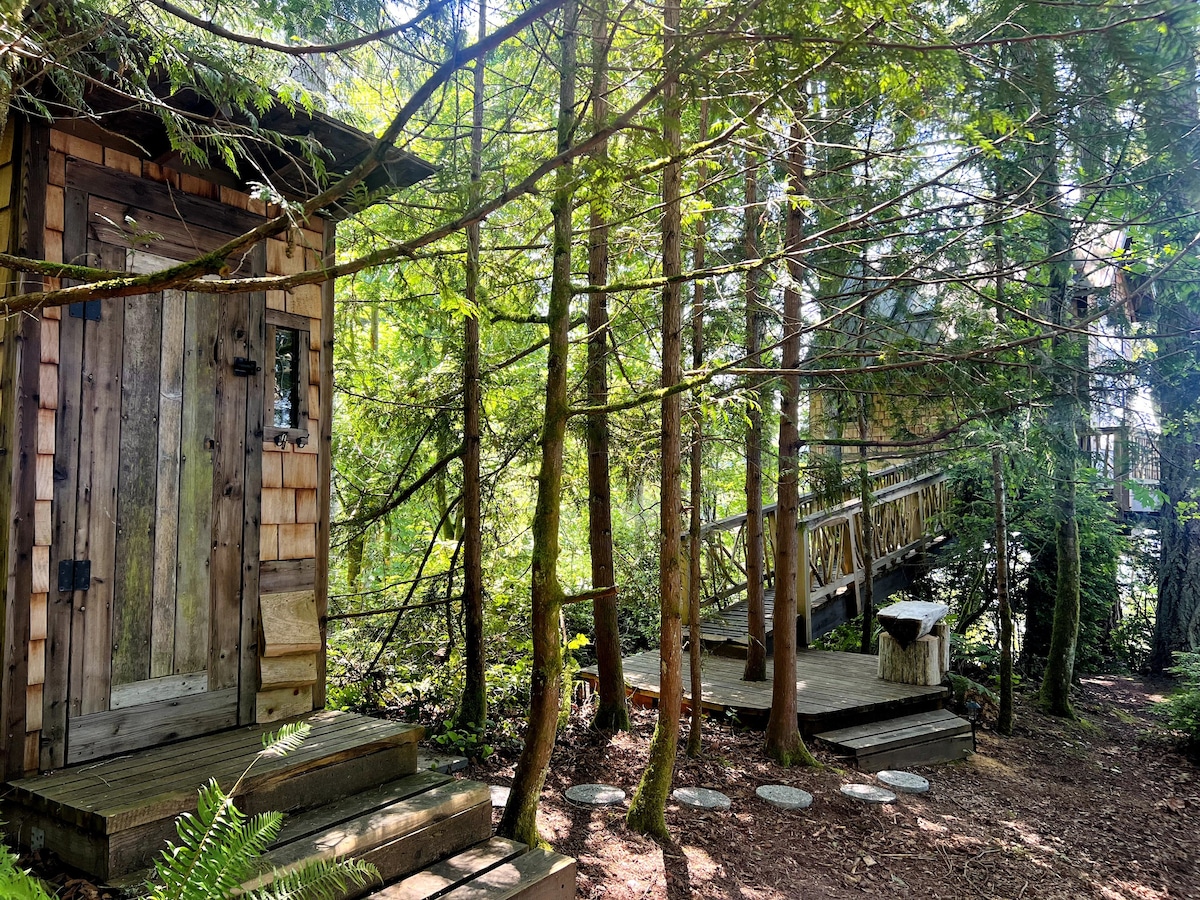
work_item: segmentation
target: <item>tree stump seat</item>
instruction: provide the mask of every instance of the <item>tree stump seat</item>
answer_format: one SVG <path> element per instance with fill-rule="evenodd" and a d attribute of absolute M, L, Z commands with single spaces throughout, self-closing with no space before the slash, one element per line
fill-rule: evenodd
<path fill-rule="evenodd" d="M 879 677 L 886 681 L 917 685 L 936 685 L 941 683 L 949 667 L 949 647 L 948 630 L 943 620 L 949 609 L 944 604 L 910 601 L 894 604 L 878 612 L 877 617 L 883 630 L 879 638 Z"/>

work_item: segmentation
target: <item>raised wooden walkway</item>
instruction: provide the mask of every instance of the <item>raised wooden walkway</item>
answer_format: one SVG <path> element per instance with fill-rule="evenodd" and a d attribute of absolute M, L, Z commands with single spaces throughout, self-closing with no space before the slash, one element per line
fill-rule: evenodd
<path fill-rule="evenodd" d="M 798 725 L 805 734 L 940 707 L 950 694 L 943 686 L 915 686 L 890 683 L 877 678 L 877 657 L 843 652 L 805 650 L 798 652 L 796 670 Z M 705 654 L 702 665 L 702 704 L 707 711 L 720 714 L 733 713 L 748 723 L 761 723 L 770 715 L 774 660 L 767 661 L 767 680 L 760 682 L 742 681 L 744 661 Z M 648 705 L 656 703 L 660 694 L 659 653 L 655 649 L 624 658 L 624 673 L 633 702 Z M 689 663 L 685 655 L 683 662 L 684 703 L 691 704 Z M 596 671 L 594 666 L 579 673 L 586 679 L 594 682 Z"/>
<path fill-rule="evenodd" d="M 836 494 L 807 494 L 800 499 L 797 593 L 797 628 L 801 644 L 806 644 L 861 612 L 859 593 L 866 562 L 862 498 L 851 495 L 855 486 L 848 485 Z M 945 473 L 898 466 L 873 474 L 871 487 L 872 557 L 877 602 L 906 583 L 904 576 L 911 562 L 942 542 L 941 517 L 947 500 Z M 748 641 L 748 608 L 743 596 L 746 588 L 745 549 L 746 513 L 707 524 L 701 531 L 705 550 L 702 560 L 702 595 L 705 599 L 700 636 L 706 648 L 729 654 L 744 654 Z M 764 577 L 768 652 L 772 643 L 775 570 L 773 564 L 776 540 L 775 505 L 764 507 Z"/>

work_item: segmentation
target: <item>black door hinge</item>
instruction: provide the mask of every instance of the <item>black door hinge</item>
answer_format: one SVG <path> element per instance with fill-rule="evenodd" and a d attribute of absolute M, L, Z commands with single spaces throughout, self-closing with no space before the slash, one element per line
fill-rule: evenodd
<path fill-rule="evenodd" d="M 86 591 L 90 588 L 92 564 L 90 560 L 64 560 L 59 563 L 58 574 L 58 588 L 60 592 Z"/>
<path fill-rule="evenodd" d="M 69 304 L 69 316 L 77 318 L 82 318 L 89 321 L 101 321 L 101 300 L 88 300 Z"/>

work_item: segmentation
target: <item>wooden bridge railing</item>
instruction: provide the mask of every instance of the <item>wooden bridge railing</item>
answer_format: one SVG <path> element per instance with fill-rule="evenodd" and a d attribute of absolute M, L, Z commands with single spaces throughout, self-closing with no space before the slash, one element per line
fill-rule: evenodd
<path fill-rule="evenodd" d="M 1128 482 L 1136 482 L 1149 487 L 1157 487 L 1160 481 L 1159 453 L 1156 444 L 1157 436 L 1146 428 L 1133 426 L 1112 426 L 1091 431 L 1081 436 L 1081 444 L 1102 479 L 1112 483 L 1113 495 L 1119 509 L 1124 512 L 1134 509 L 1135 505 Z"/>
<path fill-rule="evenodd" d="M 808 578 L 798 580 L 798 611 L 803 618 L 807 640 L 811 640 L 812 613 L 844 588 L 855 585 L 863 577 L 863 538 L 862 505 L 857 479 L 832 492 L 806 494 L 800 499 L 798 571 L 807 571 Z M 887 569 L 940 530 L 939 517 L 946 507 L 945 474 L 939 471 L 926 471 L 911 464 L 875 472 L 871 480 L 874 569 L 878 572 Z M 704 550 L 701 567 L 703 603 L 711 609 L 741 594 L 746 586 L 744 534 L 747 516 L 742 514 L 707 524 L 701 531 Z M 777 537 L 774 504 L 764 507 L 764 551 L 767 585 L 774 584 L 774 550 Z"/>

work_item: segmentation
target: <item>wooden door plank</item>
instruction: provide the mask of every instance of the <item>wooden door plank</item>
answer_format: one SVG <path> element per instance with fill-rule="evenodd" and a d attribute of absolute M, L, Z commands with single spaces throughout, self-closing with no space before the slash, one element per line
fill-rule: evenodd
<path fill-rule="evenodd" d="M 246 295 L 206 298 L 219 307 L 215 381 L 216 413 L 215 430 L 216 444 L 213 460 L 212 527 L 210 577 L 210 629 L 208 670 L 212 690 L 238 687 L 240 670 L 238 651 L 241 635 L 243 554 L 247 379 L 234 374 L 233 359 L 247 358 L 248 300 Z"/>
<path fill-rule="evenodd" d="M 223 691 L 210 691 L 200 694 L 145 704 L 132 708 L 107 711 L 79 717 L 71 721 L 68 740 L 68 763 L 76 763 L 138 749 L 145 746 L 184 739 L 196 734 L 236 725 L 236 688 Z"/>
<path fill-rule="evenodd" d="M 193 673 L 186 675 L 168 675 L 130 683 L 114 684 L 110 693 L 110 709 L 115 710 L 133 707 L 142 704 L 192 695 L 205 692 L 208 688 L 207 673 Z"/>
<path fill-rule="evenodd" d="M 186 295 L 183 412 L 181 423 L 178 566 L 175 618 L 175 649 L 174 674 L 206 671 L 209 661 L 211 588 L 209 575 L 213 517 L 214 455 L 216 444 L 216 411 L 212 403 L 216 382 L 215 350 L 219 323 L 219 309 L 210 296 L 191 293 Z"/>
<path fill-rule="evenodd" d="M 175 612 L 179 543 L 179 501 L 186 298 L 181 291 L 168 290 L 162 293 L 162 338 L 159 379 L 158 432 L 158 456 L 156 466 L 155 532 L 153 586 L 151 614 L 151 678 L 173 674 L 175 642 Z"/>
<path fill-rule="evenodd" d="M 120 413 L 119 470 L 114 577 L 112 642 L 112 686 L 142 682 L 151 677 L 151 636 L 155 539 L 158 447 L 158 420 L 162 342 L 162 296 L 157 294 L 124 299 L 124 331 Z"/>
<path fill-rule="evenodd" d="M 59 563 L 75 558 L 76 519 L 81 419 L 81 383 L 83 348 L 83 319 L 67 315 L 60 319 L 58 345 L 55 349 L 59 367 L 54 468 L 54 490 L 51 507 L 52 521 L 51 565 L 52 581 L 56 581 Z M 65 766 L 66 737 L 70 683 L 70 655 L 75 596 L 71 591 L 59 592 L 55 582 L 48 598 L 46 660 L 46 681 L 44 685 L 41 767 L 46 770 Z M 65 194 L 63 253 L 65 262 L 86 261 L 86 196 L 77 190 L 67 190 Z"/>
<path fill-rule="evenodd" d="M 79 664 L 82 674 L 80 715 L 86 715 L 107 710 L 111 673 L 111 624 L 114 578 L 119 460 L 113 450 L 120 445 L 120 387 L 124 309 L 123 300 L 103 301 L 100 321 L 85 322 L 79 494 L 76 552 L 92 564 L 91 587 L 77 602 L 82 611 L 82 628 L 72 632 L 72 668 Z M 124 253 L 116 248 L 99 246 L 101 265 L 115 270 L 124 268 Z M 68 730 L 68 760 L 73 754 Z"/>

